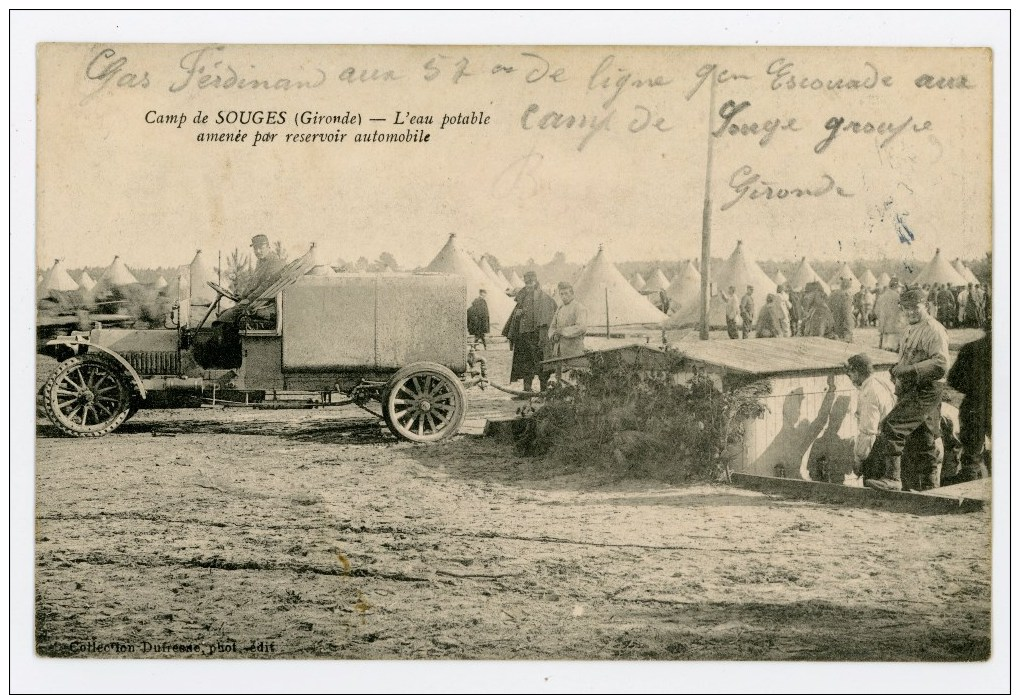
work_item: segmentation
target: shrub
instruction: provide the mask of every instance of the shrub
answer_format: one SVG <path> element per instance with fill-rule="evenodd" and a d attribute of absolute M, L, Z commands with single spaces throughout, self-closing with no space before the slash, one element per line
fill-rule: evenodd
<path fill-rule="evenodd" d="M 690 482 L 727 477 L 734 450 L 730 445 L 741 441 L 744 420 L 763 416 L 767 409 L 759 399 L 771 390 L 766 380 L 725 392 L 720 390 L 709 376 L 686 367 L 682 355 L 667 348 L 667 367 L 661 371 L 650 371 L 625 362 L 618 353 L 589 353 L 591 369 L 574 373 L 575 384 L 554 384 L 536 407 L 522 411 L 527 421 L 514 442 L 519 454 L 544 457 L 552 464 L 575 469 L 597 466 L 618 477 L 646 477 L 673 482 Z"/>

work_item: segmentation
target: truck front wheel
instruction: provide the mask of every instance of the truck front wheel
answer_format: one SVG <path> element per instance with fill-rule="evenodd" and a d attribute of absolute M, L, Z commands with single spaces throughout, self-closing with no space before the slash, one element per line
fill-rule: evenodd
<path fill-rule="evenodd" d="M 131 391 L 121 370 L 107 359 L 87 354 L 67 359 L 51 374 L 43 388 L 43 405 L 47 416 L 56 428 L 66 435 L 76 437 L 100 437 L 113 431 L 128 418 L 131 405 Z"/>

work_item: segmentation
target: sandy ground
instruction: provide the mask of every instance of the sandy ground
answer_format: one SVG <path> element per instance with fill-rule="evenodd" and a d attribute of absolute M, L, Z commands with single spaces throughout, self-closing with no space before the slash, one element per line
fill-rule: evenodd
<path fill-rule="evenodd" d="M 923 516 L 787 500 L 719 485 L 678 488 L 638 481 L 609 481 L 596 470 L 585 476 L 560 476 L 490 440 L 465 435 L 435 446 L 397 443 L 366 412 L 351 408 L 334 411 L 251 412 L 219 409 L 143 411 L 113 434 L 98 440 L 65 439 L 41 419 L 37 431 L 36 492 L 36 651 L 43 656 L 399 659 L 982 660 L 990 652 L 991 524 L 989 513 Z M 472 418 L 515 411 L 517 403 L 492 390 L 471 393 Z M 488 353 L 495 378 L 508 372 L 508 352 L 500 345 Z"/>

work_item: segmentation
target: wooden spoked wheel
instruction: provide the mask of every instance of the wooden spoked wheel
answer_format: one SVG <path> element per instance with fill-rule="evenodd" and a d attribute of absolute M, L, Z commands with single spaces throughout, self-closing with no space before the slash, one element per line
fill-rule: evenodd
<path fill-rule="evenodd" d="M 91 354 L 68 358 L 51 374 L 43 388 L 43 405 L 47 416 L 57 429 L 68 436 L 81 437 L 97 437 L 105 435 L 113 431 L 128 418 L 132 402 L 132 390 L 126 382 L 122 371 L 108 360 Z"/>
<path fill-rule="evenodd" d="M 434 442 L 453 436 L 462 424 L 466 410 L 466 392 L 461 382 L 452 371 L 441 365 L 430 363 L 415 363 L 402 368 L 390 379 L 383 396 L 384 419 L 390 430 L 398 437 L 415 442 Z"/>

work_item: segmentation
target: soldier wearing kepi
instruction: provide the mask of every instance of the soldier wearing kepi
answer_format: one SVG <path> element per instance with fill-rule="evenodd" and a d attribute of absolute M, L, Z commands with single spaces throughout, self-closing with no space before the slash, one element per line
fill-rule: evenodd
<path fill-rule="evenodd" d="M 236 305 L 221 313 L 212 324 L 216 332 L 215 341 L 204 349 L 204 353 L 213 352 L 211 365 L 226 368 L 237 368 L 241 363 L 240 323 L 250 319 L 275 320 L 275 303 L 261 309 L 262 315 L 249 316 L 252 302 L 277 282 L 284 267 L 282 259 L 270 246 L 268 237 L 264 234 L 258 234 L 252 237 L 251 246 L 257 260 L 253 276 L 249 284 L 240 294 Z"/>
<path fill-rule="evenodd" d="M 949 361 L 948 337 L 945 328 L 930 315 L 925 306 L 927 292 L 914 289 L 903 292 L 899 301 L 909 324 L 902 340 L 899 362 L 890 370 L 896 384 L 898 402 L 882 423 L 879 438 L 875 445 L 883 457 L 884 473 L 880 479 L 865 480 L 865 485 L 880 490 L 901 490 L 901 455 L 906 441 L 916 431 L 921 430 L 916 440 L 921 448 L 917 453 L 921 466 L 921 486 L 928 490 L 939 486 L 939 457 L 935 440 L 941 436 L 941 402 Z"/>

